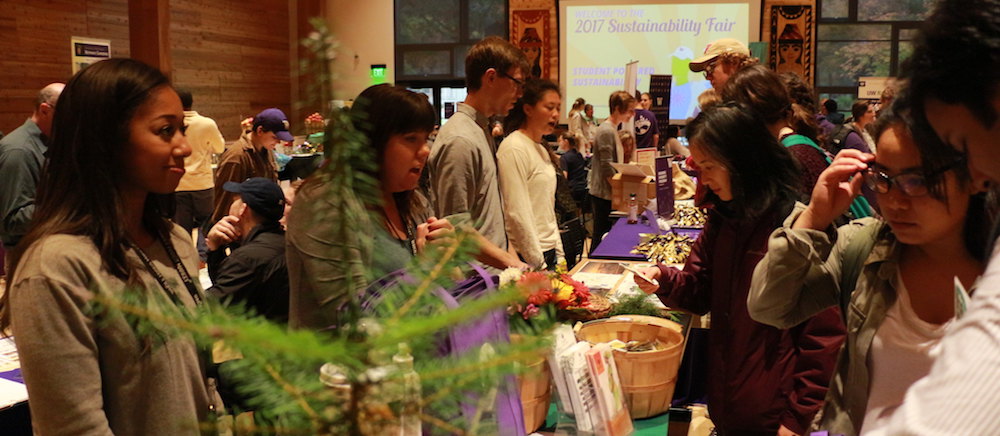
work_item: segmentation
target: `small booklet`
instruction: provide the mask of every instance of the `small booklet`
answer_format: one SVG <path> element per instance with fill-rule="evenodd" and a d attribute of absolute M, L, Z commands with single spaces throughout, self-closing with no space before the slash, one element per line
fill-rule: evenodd
<path fill-rule="evenodd" d="M 598 402 L 587 363 L 586 354 L 590 349 L 590 344 L 580 341 L 564 351 L 560 357 L 563 372 L 568 388 L 578 432 L 585 434 L 589 432 L 599 434 L 607 434 L 602 422 Z"/>
<path fill-rule="evenodd" d="M 566 324 L 560 324 L 553 330 L 553 343 L 551 351 L 547 357 L 548 362 L 551 369 L 559 400 L 560 412 L 573 415 L 571 394 L 570 387 L 564 374 L 569 373 L 569 369 L 563 366 L 560 357 L 565 351 L 577 343 L 576 337 L 572 327 Z"/>
<path fill-rule="evenodd" d="M 632 420 L 628 411 L 613 354 L 612 348 L 606 343 L 602 343 L 593 346 L 587 353 L 587 360 L 600 411 L 602 421 L 598 428 L 604 427 L 608 436 L 625 436 L 631 434 L 633 430 Z"/>

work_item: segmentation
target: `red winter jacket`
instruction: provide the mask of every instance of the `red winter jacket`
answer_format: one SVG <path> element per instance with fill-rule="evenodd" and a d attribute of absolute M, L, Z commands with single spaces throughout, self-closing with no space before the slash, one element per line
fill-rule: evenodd
<path fill-rule="evenodd" d="M 708 358 L 708 407 L 710 416 L 722 435 L 775 434 L 781 424 L 798 434 L 806 434 L 811 421 L 823 402 L 845 331 L 838 309 L 832 308 L 789 330 L 781 330 L 753 321 L 748 314 L 747 297 L 754 268 L 764 255 L 770 233 L 779 226 L 785 215 L 773 210 L 754 220 L 736 220 L 725 217 L 721 211 L 712 209 L 703 232 L 694 245 L 683 270 L 661 265 L 660 290 L 656 293 L 667 306 L 685 309 L 698 314 L 712 313 Z"/>

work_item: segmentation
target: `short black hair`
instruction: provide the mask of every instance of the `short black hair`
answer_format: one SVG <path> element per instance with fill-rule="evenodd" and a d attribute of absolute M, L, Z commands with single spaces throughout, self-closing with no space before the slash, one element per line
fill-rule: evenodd
<path fill-rule="evenodd" d="M 183 88 L 179 88 L 175 90 L 179 96 L 184 110 L 191 110 L 193 103 L 193 98 L 192 93 L 188 90 Z"/>
<path fill-rule="evenodd" d="M 833 99 L 832 98 L 828 98 L 823 101 L 823 106 L 829 114 L 830 113 L 834 113 L 838 111 L 838 106 L 837 102 Z"/>

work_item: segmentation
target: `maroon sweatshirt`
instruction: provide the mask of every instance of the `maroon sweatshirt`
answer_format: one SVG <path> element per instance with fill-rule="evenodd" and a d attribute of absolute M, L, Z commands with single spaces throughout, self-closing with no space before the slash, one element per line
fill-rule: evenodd
<path fill-rule="evenodd" d="M 722 435 L 774 435 L 781 424 L 798 434 L 806 434 L 813 417 L 822 405 L 845 332 L 838 308 L 832 308 L 789 330 L 782 330 L 753 321 L 748 314 L 747 297 L 754 268 L 764 255 L 770 233 L 780 225 L 785 215 L 773 210 L 754 220 L 727 219 L 720 210 L 712 209 L 703 232 L 694 245 L 683 271 L 661 265 L 660 291 L 656 292 L 665 305 L 701 314 L 712 312 L 708 357 L 708 407 L 711 418 Z"/>

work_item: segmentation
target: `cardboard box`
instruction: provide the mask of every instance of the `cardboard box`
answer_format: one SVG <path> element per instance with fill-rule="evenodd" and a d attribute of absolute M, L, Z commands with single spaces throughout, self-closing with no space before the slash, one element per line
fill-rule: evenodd
<path fill-rule="evenodd" d="M 612 209 L 628 213 L 628 202 L 631 193 L 635 194 L 641 212 L 650 200 L 656 197 L 656 182 L 653 169 L 650 165 L 610 163 L 619 172 L 610 179 L 612 190 Z"/>

